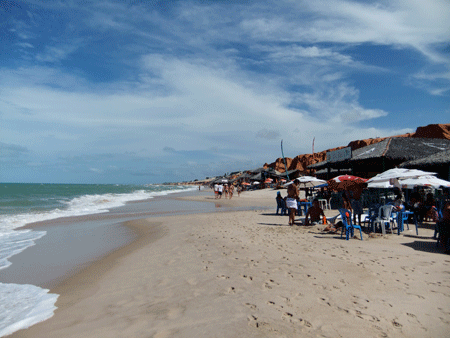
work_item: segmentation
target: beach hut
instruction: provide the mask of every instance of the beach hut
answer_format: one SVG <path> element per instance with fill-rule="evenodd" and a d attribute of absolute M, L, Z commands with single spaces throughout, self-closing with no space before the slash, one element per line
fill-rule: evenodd
<path fill-rule="evenodd" d="M 407 161 L 417 160 L 424 157 L 431 156 L 443 151 L 450 151 L 450 140 L 444 139 L 413 138 L 403 137 L 390 137 L 380 142 L 351 151 L 351 156 L 345 159 L 333 162 L 325 161 L 310 165 L 307 169 L 313 169 L 317 170 L 324 169 L 346 170 L 350 169 L 352 174 L 358 176 L 366 178 L 372 177 L 379 173 L 398 166 Z"/>
<path fill-rule="evenodd" d="M 414 168 L 429 171 L 436 172 L 437 176 L 445 180 L 450 180 L 450 150 L 446 150 L 444 151 L 438 152 L 428 156 L 422 157 L 418 159 L 412 160 L 403 163 L 398 167 L 405 168 Z"/>

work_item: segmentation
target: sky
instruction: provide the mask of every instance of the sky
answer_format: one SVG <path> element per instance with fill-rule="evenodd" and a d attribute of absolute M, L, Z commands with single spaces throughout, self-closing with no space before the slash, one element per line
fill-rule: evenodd
<path fill-rule="evenodd" d="M 315 152 L 347 144 L 353 140 L 396 135 L 414 131 L 417 127 L 437 123 L 450 123 L 450 2 L 446 0 L 389 0 L 383 1 L 320 0 L 228 1 L 186 0 L 178 1 L 46 0 L 22 1 L 0 0 L 0 182 L 59 183 L 160 183 L 200 179 L 240 170 L 258 168 L 281 157 L 281 139 L 286 158 L 312 152 L 313 139 Z"/>

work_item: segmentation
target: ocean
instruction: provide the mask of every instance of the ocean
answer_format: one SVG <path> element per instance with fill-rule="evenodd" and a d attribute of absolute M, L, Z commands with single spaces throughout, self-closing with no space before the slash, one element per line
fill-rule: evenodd
<path fill-rule="evenodd" d="M 3 283 L 1 277 L 2 270 L 6 269 L 12 264 L 8 259 L 34 245 L 36 241 L 46 235 L 46 231 L 26 229 L 19 229 L 27 224 L 65 217 L 80 216 L 101 213 L 107 213 L 110 209 L 123 206 L 128 202 L 145 200 L 164 195 L 196 189 L 191 187 L 160 185 L 126 185 L 96 184 L 30 184 L 0 183 L 0 337 L 30 326 L 51 317 L 56 309 L 55 305 L 58 295 L 49 293 L 49 290 L 30 284 L 23 284 Z"/>

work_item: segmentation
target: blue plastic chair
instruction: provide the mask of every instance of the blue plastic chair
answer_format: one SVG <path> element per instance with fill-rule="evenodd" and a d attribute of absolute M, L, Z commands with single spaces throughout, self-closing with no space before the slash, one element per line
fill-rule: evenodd
<path fill-rule="evenodd" d="M 305 217 L 307 213 L 307 210 L 312 206 L 312 202 L 304 202 L 298 201 L 298 207 L 297 214 L 298 216 L 302 216 L 302 206 L 303 208 Z"/>
<path fill-rule="evenodd" d="M 377 204 L 369 207 L 368 214 L 363 221 L 364 226 L 368 229 L 368 230 L 373 229 L 373 224 L 375 220 L 378 216 L 379 208 L 381 205 Z"/>
<path fill-rule="evenodd" d="M 360 233 L 360 237 L 362 241 L 363 240 L 362 231 L 361 227 L 358 225 L 352 223 L 352 213 L 347 209 L 342 209 L 344 208 L 340 209 L 339 210 L 342 219 L 343 225 L 341 233 L 341 239 L 342 237 L 344 232 L 344 228 L 345 228 L 346 236 L 346 240 L 349 240 L 349 238 L 354 236 L 354 229 L 359 229 Z M 346 216 L 349 215 L 348 217 Z"/>
<path fill-rule="evenodd" d="M 279 211 L 281 215 L 285 215 L 287 214 L 287 210 L 285 201 L 284 200 L 280 200 L 276 199 L 277 203 L 276 215 L 280 214 L 279 213 Z"/>
<path fill-rule="evenodd" d="M 399 236 L 400 234 L 400 233 L 404 231 L 404 223 L 408 221 L 409 214 L 402 211 L 398 211 L 396 216 L 397 230 Z M 409 230 L 409 225 L 408 228 Z"/>

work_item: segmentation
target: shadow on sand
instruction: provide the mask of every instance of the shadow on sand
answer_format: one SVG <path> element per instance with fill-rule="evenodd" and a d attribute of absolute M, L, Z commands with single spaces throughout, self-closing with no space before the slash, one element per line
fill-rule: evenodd
<path fill-rule="evenodd" d="M 435 241 L 415 241 L 411 243 L 402 243 L 402 245 L 407 246 L 415 250 L 420 251 L 434 253 L 440 254 L 444 254 L 444 253 L 441 247 L 437 246 Z"/>

